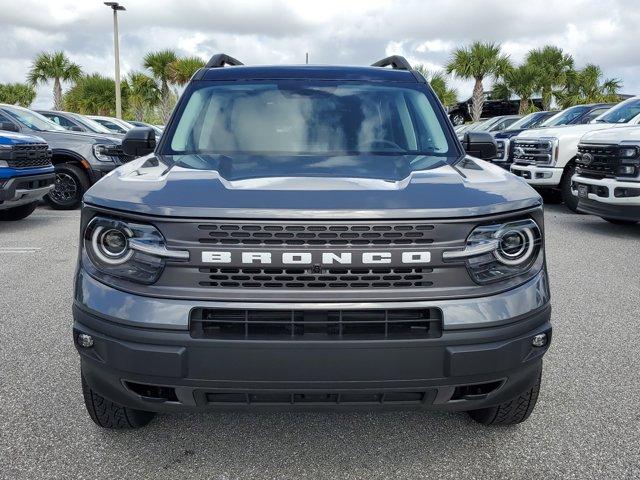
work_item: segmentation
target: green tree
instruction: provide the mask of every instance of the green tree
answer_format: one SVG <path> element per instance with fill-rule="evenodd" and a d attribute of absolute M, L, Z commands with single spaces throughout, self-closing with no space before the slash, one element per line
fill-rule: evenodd
<path fill-rule="evenodd" d="M 529 103 L 532 96 L 537 90 L 537 82 L 538 78 L 536 69 L 530 65 L 526 63 L 517 67 L 508 69 L 503 75 L 500 81 L 494 84 L 492 94 L 493 98 L 502 98 L 507 99 L 514 95 L 520 98 L 519 110 L 519 114 L 523 115 L 536 110 L 534 105 Z"/>
<path fill-rule="evenodd" d="M 45 84 L 52 80 L 53 84 L 54 109 L 61 110 L 63 107 L 62 82 L 67 81 L 75 81 L 80 78 L 82 74 L 80 66 L 70 61 L 62 51 L 57 51 L 52 53 L 42 52 L 36 56 L 28 73 L 27 80 L 32 85 Z"/>
<path fill-rule="evenodd" d="M 469 46 L 455 49 L 449 62 L 446 66 L 447 73 L 452 74 L 462 79 L 468 79 L 475 80 L 472 97 L 472 117 L 473 121 L 477 121 L 481 118 L 484 101 L 484 87 L 483 82 L 486 78 L 491 77 L 495 79 L 499 78 L 509 69 L 510 65 L 508 56 L 502 54 L 500 45 L 493 43 L 475 42 Z"/>
<path fill-rule="evenodd" d="M 154 79 L 147 75 L 141 72 L 133 72 L 128 76 L 129 90 L 128 102 L 129 114 L 136 120 L 143 121 L 145 117 L 149 115 L 160 102 L 160 90 Z"/>
<path fill-rule="evenodd" d="M 66 107 L 70 110 L 83 114 L 115 116 L 115 81 L 111 78 L 103 76 L 97 72 L 93 74 L 84 76 L 77 80 L 76 84 L 71 88 L 67 92 L 64 99 Z M 121 82 L 122 102 L 124 108 L 128 106 L 129 86 L 126 80 Z"/>
<path fill-rule="evenodd" d="M 422 74 L 429 83 L 434 92 L 445 107 L 453 105 L 457 103 L 457 91 L 454 89 L 449 87 L 447 76 L 442 72 L 430 72 L 423 64 L 418 64 L 413 68 L 417 71 Z"/>
<path fill-rule="evenodd" d="M 558 97 L 558 89 L 566 85 L 568 77 L 573 68 L 574 62 L 572 56 L 564 53 L 561 48 L 547 45 L 539 49 L 530 50 L 525 59 L 525 63 L 533 68 L 536 74 L 536 91 L 540 92 L 542 98 L 543 110 L 549 110 L 553 99 Z"/>
<path fill-rule="evenodd" d="M 562 91 L 558 93 L 558 101 L 563 108 L 584 103 L 615 102 L 620 101 L 619 92 L 622 87 L 621 80 L 613 78 L 603 78 L 604 74 L 599 66 L 592 64 L 588 64 L 581 70 L 577 71 L 573 70 L 568 73 L 566 85 Z"/>
<path fill-rule="evenodd" d="M 169 64 L 168 69 L 168 77 L 170 82 L 180 86 L 186 85 L 196 71 L 205 66 L 205 62 L 198 57 L 184 57 L 176 60 Z"/>
<path fill-rule="evenodd" d="M 150 71 L 152 75 L 159 84 L 161 97 L 159 106 L 160 110 L 160 115 L 165 123 L 168 119 L 175 101 L 175 97 L 170 90 L 169 85 L 171 80 L 169 66 L 179 58 L 173 50 L 168 49 L 155 52 L 147 53 L 144 58 L 144 67 Z"/>
<path fill-rule="evenodd" d="M 33 86 L 27 83 L 11 83 L 7 84 L 0 84 L 0 103 L 4 103 L 26 107 L 30 107 L 36 96 L 36 92 Z"/>

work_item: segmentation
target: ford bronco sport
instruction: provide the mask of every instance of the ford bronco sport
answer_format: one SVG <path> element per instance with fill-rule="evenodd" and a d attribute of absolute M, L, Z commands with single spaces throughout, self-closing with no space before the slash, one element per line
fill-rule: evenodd
<path fill-rule="evenodd" d="M 303 66 L 247 66 L 221 53 L 193 76 L 157 145 L 152 129 L 136 128 L 128 132 L 122 146 L 129 155 L 146 155 L 113 171 L 85 193 L 81 219 L 81 241 L 75 287 L 73 340 L 81 358 L 81 379 L 86 407 L 95 424 L 109 429 L 145 426 L 157 412 L 197 411 L 223 408 L 404 407 L 465 411 L 482 424 L 512 424 L 526 420 L 535 406 L 540 386 L 543 357 L 551 342 L 550 297 L 545 263 L 543 214 L 540 196 L 523 181 L 493 164 L 466 155 L 443 109 L 425 79 L 401 57 L 389 57 L 369 67 Z M 463 139 L 468 154 L 493 159 L 497 149 L 489 133 L 471 132 Z"/>

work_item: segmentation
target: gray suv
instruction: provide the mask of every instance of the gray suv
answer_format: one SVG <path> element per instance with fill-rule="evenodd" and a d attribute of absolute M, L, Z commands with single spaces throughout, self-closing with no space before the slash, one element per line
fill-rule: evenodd
<path fill-rule="evenodd" d="M 467 412 L 481 424 L 507 425 L 525 421 L 534 409 L 541 384 L 542 360 L 551 343 L 550 296 L 545 258 L 542 198 L 522 180 L 477 157 L 495 158 L 496 146 L 490 133 L 471 132 L 459 143 L 444 110 L 425 79 L 401 57 L 389 57 L 369 67 L 301 66 L 292 67 L 246 66 L 226 55 L 216 55 L 192 77 L 157 145 L 153 129 L 136 127 L 126 134 L 122 147 L 131 155 L 146 155 L 118 169 L 86 192 L 81 217 L 81 239 L 75 283 L 73 340 L 81 358 L 81 379 L 86 409 L 95 423 L 104 428 L 131 428 L 146 425 L 157 412 L 203 411 L 230 408 L 383 408 L 408 407 Z"/>
<path fill-rule="evenodd" d="M 52 149 L 52 162 L 55 168 L 56 178 L 53 190 L 44 197 L 45 201 L 55 209 L 73 209 L 78 207 L 86 190 L 99 179 L 118 166 L 134 158 L 125 154 L 122 149 L 122 139 L 111 134 L 100 134 L 69 131 L 38 113 L 19 106 L 0 104 L 0 130 L 16 132 L 35 135 L 44 139 Z"/>
<path fill-rule="evenodd" d="M 124 135 L 116 134 L 97 122 L 83 115 L 71 112 L 48 110 L 35 110 L 39 113 L 53 122 L 61 126 L 67 130 L 78 132 L 85 132 L 99 134 L 105 134 L 117 137 L 121 137 Z"/>

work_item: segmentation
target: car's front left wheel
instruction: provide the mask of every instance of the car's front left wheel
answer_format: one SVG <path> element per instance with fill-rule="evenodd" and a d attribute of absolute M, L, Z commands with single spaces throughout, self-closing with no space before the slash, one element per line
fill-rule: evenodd
<path fill-rule="evenodd" d="M 21 220 L 27 217 L 33 213 L 37 207 L 38 202 L 33 202 L 26 204 L 22 205 L 8 209 L 0 211 L 0 221 L 14 221 Z"/>
<path fill-rule="evenodd" d="M 88 177 L 84 171 L 79 166 L 68 163 L 55 165 L 55 179 L 54 188 L 43 198 L 53 209 L 64 210 L 74 209 L 80 206 L 84 193 L 90 186 L 90 182 Z"/>
<path fill-rule="evenodd" d="M 98 426 L 108 429 L 133 429 L 145 426 L 155 417 L 156 413 L 134 409 L 117 404 L 103 397 L 90 388 L 82 374 L 81 376 L 82 388 L 85 406 L 91 418 Z"/>

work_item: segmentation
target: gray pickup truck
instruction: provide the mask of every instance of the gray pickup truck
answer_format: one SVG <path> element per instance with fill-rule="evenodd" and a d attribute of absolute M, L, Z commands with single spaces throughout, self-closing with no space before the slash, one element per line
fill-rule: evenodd
<path fill-rule="evenodd" d="M 389 57 L 369 67 L 301 66 L 247 66 L 221 53 L 193 76 L 157 145 L 152 129 L 136 128 L 126 134 L 122 148 L 131 155 L 145 155 L 118 169 L 86 192 L 81 217 L 81 241 L 75 285 L 73 340 L 81 359 L 81 378 L 86 407 L 93 421 L 103 428 L 131 428 L 146 425 L 157 412 L 203 411 L 230 408 L 415 408 L 466 411 L 479 423 L 505 425 L 525 421 L 534 409 L 541 383 L 542 359 L 551 342 L 550 295 L 545 261 L 542 198 L 518 177 L 478 158 L 495 158 L 496 145 L 489 133 L 471 132 L 459 143 L 446 113 L 424 78 L 401 57 Z"/>

